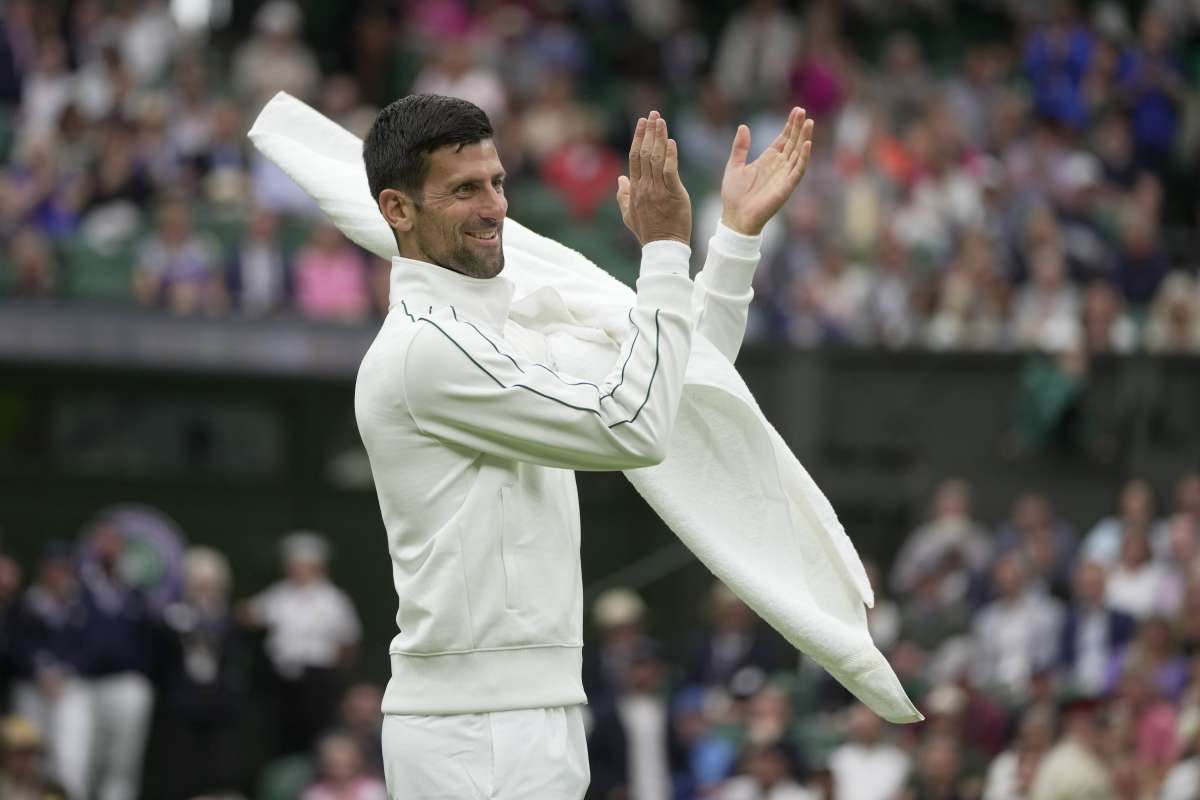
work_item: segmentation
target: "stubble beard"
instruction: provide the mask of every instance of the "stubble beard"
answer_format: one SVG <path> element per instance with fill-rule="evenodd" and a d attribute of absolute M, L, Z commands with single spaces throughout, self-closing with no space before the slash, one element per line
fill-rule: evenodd
<path fill-rule="evenodd" d="M 444 228 L 430 220 L 426 220 L 426 224 L 418 224 L 416 231 L 417 243 L 421 250 L 431 261 L 439 266 L 472 278 L 485 279 L 495 277 L 503 270 L 505 262 L 502 241 L 503 232 L 501 223 L 498 227 L 496 235 L 499 245 L 493 258 L 483 257 L 472 249 L 465 240 L 466 233 L 450 228 Z"/>

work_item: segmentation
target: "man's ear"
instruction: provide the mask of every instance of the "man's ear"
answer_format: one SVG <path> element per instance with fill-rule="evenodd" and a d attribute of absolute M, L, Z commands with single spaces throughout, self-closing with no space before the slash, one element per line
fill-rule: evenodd
<path fill-rule="evenodd" d="M 406 192 L 391 188 L 382 190 L 378 198 L 378 206 L 381 213 L 390 226 L 398 232 L 405 233 L 411 230 L 415 223 L 416 205 Z"/>

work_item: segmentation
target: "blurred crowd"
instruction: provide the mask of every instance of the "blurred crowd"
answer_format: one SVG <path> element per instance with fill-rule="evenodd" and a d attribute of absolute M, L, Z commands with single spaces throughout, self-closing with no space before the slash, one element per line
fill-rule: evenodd
<path fill-rule="evenodd" d="M 281 540 L 282 577 L 257 594 L 234 602 L 229 561 L 217 550 L 197 546 L 181 554 L 178 583 L 146 584 L 145 551 L 112 519 L 101 518 L 77 544 L 55 541 L 45 547 L 26 585 L 21 567 L 10 557 L 0 555 L 0 708 L 9 714 L 0 721 L 0 796 L 8 800 L 135 800 L 139 798 L 240 798 L 250 785 L 260 800 L 385 800 L 380 741 L 382 692 L 378 686 L 350 680 L 361 628 L 350 598 L 327 578 L 328 544 L 319 534 L 299 530 Z M 256 712 L 268 721 L 255 727 Z"/>
<path fill-rule="evenodd" d="M 1146 480 L 1132 479 L 1121 488 L 1110 515 L 1079 531 L 1057 514 L 1048 496 L 1032 490 L 1013 499 L 1009 516 L 992 527 L 973 516 L 969 485 L 952 478 L 935 488 L 928 519 L 904 540 L 886 580 L 869 565 L 877 601 L 867 614 L 872 634 L 927 719 L 914 726 L 888 726 L 782 641 L 724 586 L 716 585 L 708 602 L 709 623 L 679 655 L 671 659 L 651 637 L 653 614 L 630 588 L 609 589 L 591 609 L 599 640 L 584 653 L 592 723 L 589 743 L 594 797 L 610 800 L 683 800 L 1186 800 L 1200 797 L 1200 472 L 1181 476 L 1164 507 Z"/>
<path fill-rule="evenodd" d="M 287 177 L 253 151 L 244 135 L 257 112 L 276 91 L 287 90 L 361 136 L 382 104 L 411 91 L 463 96 L 488 111 L 508 174 L 512 216 L 574 246 L 627 279 L 637 258 L 612 201 L 634 118 L 652 108 L 664 110 L 680 143 L 684 175 L 695 203 L 699 252 L 719 212 L 718 182 L 737 122 L 750 122 L 756 150 L 771 140 L 792 105 L 803 105 L 818 124 L 813 161 L 801 190 L 767 231 L 748 339 L 774 343 L 1104 353 L 1200 351 L 1200 262 L 1200 9 L 1189 0 L 1028 2 L 1024 0 L 819 0 L 802 6 L 769 0 L 727 6 L 667 0 L 353 2 L 333 16 L 320 3 L 168 3 L 163 0 L 8 0 L 0 14 L 0 178 L 0 291 L 12 294 L 117 301 L 184 314 L 292 315 L 361 323 L 386 310 L 386 267 L 322 224 L 314 206 Z"/>

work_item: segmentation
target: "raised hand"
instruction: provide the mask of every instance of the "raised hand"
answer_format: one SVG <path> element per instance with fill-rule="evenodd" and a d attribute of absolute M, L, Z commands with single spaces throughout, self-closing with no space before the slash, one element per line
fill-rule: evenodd
<path fill-rule="evenodd" d="M 639 119 L 629 154 L 629 175 L 618 178 L 617 200 L 624 222 L 642 245 L 655 240 L 675 240 L 690 245 L 692 218 L 690 198 L 678 175 L 678 148 L 676 142 L 668 137 L 666 121 L 656 111 L 652 111 L 648 118 Z"/>
<path fill-rule="evenodd" d="M 769 147 L 754 162 L 746 163 L 751 140 L 749 128 L 742 124 L 737 129 L 721 185 L 721 195 L 723 206 L 722 221 L 727 227 L 747 235 L 757 235 L 769 219 L 776 214 L 802 179 L 809 161 L 814 122 L 806 118 L 806 112 L 800 108 L 793 108 L 783 129 Z"/>

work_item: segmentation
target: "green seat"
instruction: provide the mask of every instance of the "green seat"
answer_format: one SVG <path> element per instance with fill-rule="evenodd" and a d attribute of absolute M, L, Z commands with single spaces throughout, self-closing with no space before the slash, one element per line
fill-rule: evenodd
<path fill-rule="evenodd" d="M 132 277 L 137 258 L 137 246 L 135 241 L 128 241 L 110 248 L 98 249 L 82 238 L 77 238 L 66 243 L 63 249 L 64 276 L 62 289 L 65 296 L 78 299 L 112 302 L 130 302 Z"/>
<path fill-rule="evenodd" d="M 257 794 L 258 800 L 297 800 L 314 777 L 314 769 L 311 759 L 306 756 L 299 755 L 285 758 L 272 762 L 263 770 L 259 783 Z"/>

